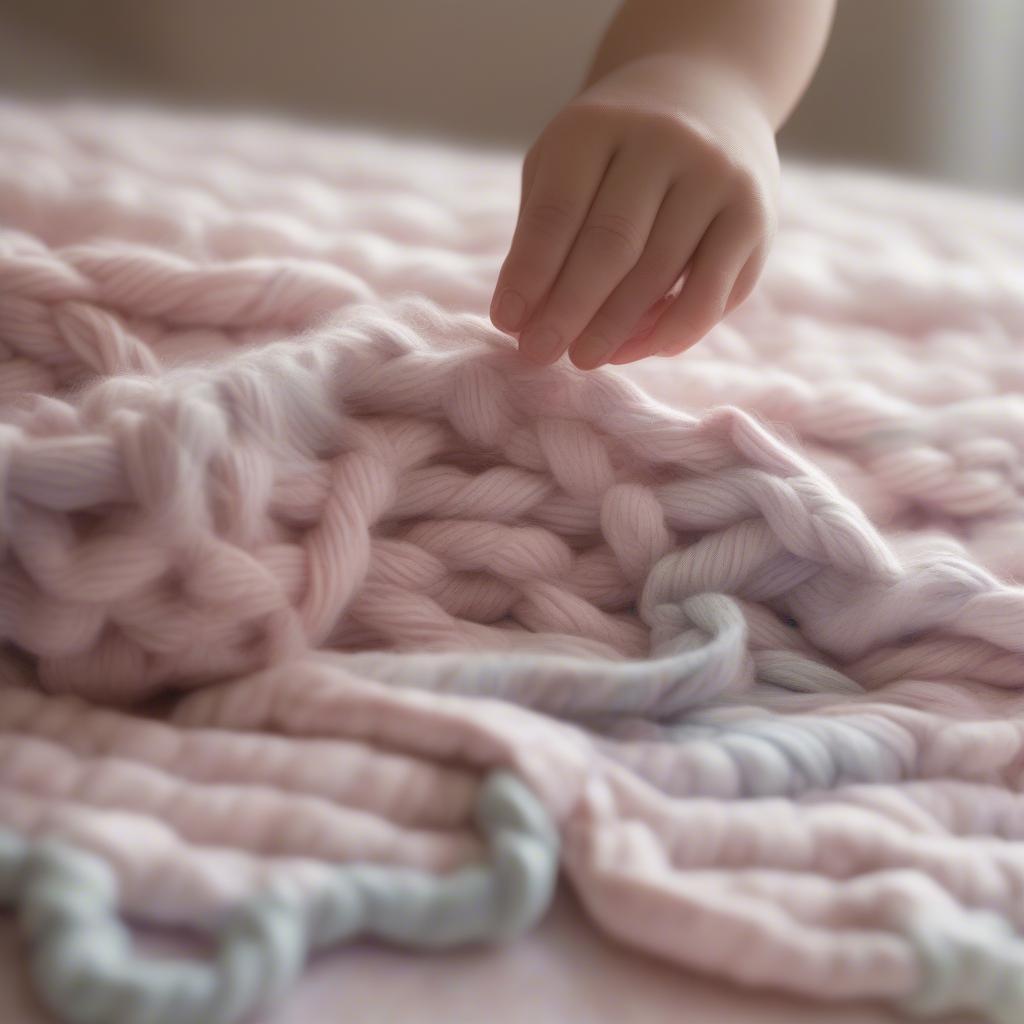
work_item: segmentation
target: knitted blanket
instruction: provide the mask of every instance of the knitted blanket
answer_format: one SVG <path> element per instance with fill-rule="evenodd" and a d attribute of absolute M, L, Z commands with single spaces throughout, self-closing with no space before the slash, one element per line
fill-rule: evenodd
<path fill-rule="evenodd" d="M 288 989 L 312 951 L 362 936 L 427 948 L 515 938 L 540 918 L 557 883 L 573 887 L 595 926 L 640 951 L 734 980 L 829 999 L 885 999 L 921 1015 L 971 1008 L 1002 1024 L 1024 1020 L 1024 588 L 1024 206 L 870 172 L 792 164 L 785 171 L 780 232 L 763 280 L 750 300 L 685 356 L 590 372 L 526 364 L 485 314 L 518 207 L 518 155 L 395 135 L 102 107 L 4 102 L 0 114 L 0 899 L 20 915 L 28 965 L 42 999 L 62 1021 L 197 1024 L 238 1021 Z M 131 926 L 186 927 L 209 937 L 207 958 L 153 962 L 133 949 Z"/>

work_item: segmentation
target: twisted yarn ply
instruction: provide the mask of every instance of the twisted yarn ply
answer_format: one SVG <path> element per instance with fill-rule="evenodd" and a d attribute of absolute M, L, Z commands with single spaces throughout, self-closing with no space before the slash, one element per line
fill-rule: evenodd
<path fill-rule="evenodd" d="M 789 167 L 776 249 L 754 296 L 685 357 L 593 372 L 528 366 L 484 315 L 519 196 L 515 154 L 359 131 L 89 106 L 4 102 L 0 114 L 0 900 L 19 908 L 39 992 L 58 1015 L 73 1021 L 233 1022 L 287 989 L 311 951 L 367 934 L 426 948 L 518 936 L 543 914 L 560 868 L 596 925 L 640 950 L 732 979 L 830 999 L 884 998 L 921 1015 L 971 1008 L 1002 1024 L 1024 1018 L 1024 816 L 1022 810 L 1024 643 L 1024 205 L 857 171 Z M 140 961 L 125 921 L 186 926 L 217 938 L 206 963 Z"/>

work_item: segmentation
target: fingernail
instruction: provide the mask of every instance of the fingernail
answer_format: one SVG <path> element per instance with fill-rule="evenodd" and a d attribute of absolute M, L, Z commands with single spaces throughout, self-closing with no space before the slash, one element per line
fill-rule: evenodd
<path fill-rule="evenodd" d="M 609 361 L 614 365 L 622 365 L 642 360 L 656 354 L 652 344 L 649 341 L 648 344 L 638 347 L 632 350 L 631 354 L 623 355 L 627 350 L 627 346 L 623 345 Z"/>
<path fill-rule="evenodd" d="M 580 369 L 587 369 L 596 368 L 605 360 L 609 353 L 604 342 L 597 338 L 584 338 L 572 349 L 572 360 Z"/>
<path fill-rule="evenodd" d="M 532 328 L 524 334 L 520 340 L 520 350 L 530 358 L 539 361 L 546 361 L 556 357 L 560 353 L 561 345 L 561 340 L 556 332 L 550 327 L 543 326 L 536 328 Z"/>
<path fill-rule="evenodd" d="M 517 330 L 521 324 L 526 311 L 526 302 L 517 292 L 505 288 L 496 307 L 495 319 L 498 326 L 503 330 L 513 331 Z"/>

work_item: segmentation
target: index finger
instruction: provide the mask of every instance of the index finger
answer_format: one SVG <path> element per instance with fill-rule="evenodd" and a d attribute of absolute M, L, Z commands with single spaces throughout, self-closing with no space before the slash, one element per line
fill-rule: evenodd
<path fill-rule="evenodd" d="M 584 221 L 613 154 L 613 147 L 602 137 L 590 132 L 564 129 L 546 141 L 537 154 L 531 183 L 524 172 L 524 185 L 529 191 L 521 200 L 521 208 L 509 251 L 500 271 L 491 310 L 492 320 L 499 329 L 516 332 L 535 310 L 553 283 L 569 252 Z"/>

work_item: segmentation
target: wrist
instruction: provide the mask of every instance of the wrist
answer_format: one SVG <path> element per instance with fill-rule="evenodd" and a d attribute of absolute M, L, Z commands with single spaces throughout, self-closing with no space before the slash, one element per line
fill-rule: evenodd
<path fill-rule="evenodd" d="M 775 132 L 781 127 L 805 91 L 825 47 L 836 0 L 712 0 L 683 3 L 678 0 L 625 0 L 605 31 L 585 78 L 585 89 L 626 63 L 660 55 L 707 67 L 714 74 L 727 77 L 747 92 L 749 103 L 760 110 Z"/>
<path fill-rule="evenodd" d="M 582 102 L 592 101 L 605 105 L 636 109 L 640 104 L 650 113 L 656 112 L 712 127 L 716 134 L 744 140 L 748 149 L 751 143 L 775 151 L 775 128 L 763 94 L 735 62 L 718 53 L 692 49 L 687 51 L 665 51 L 632 56 L 620 62 L 614 62 L 606 55 L 595 63 L 577 97 Z"/>
<path fill-rule="evenodd" d="M 612 83 L 628 74 L 635 80 L 639 77 L 649 82 L 652 89 L 660 89 L 667 97 L 674 92 L 681 97 L 692 95 L 704 96 L 713 89 L 759 111 L 767 120 L 771 120 L 764 90 L 758 88 L 756 80 L 748 74 L 736 60 L 717 52 L 689 49 L 656 51 L 617 59 L 606 53 L 598 54 L 580 85 L 577 95 L 599 87 L 604 83 Z"/>

